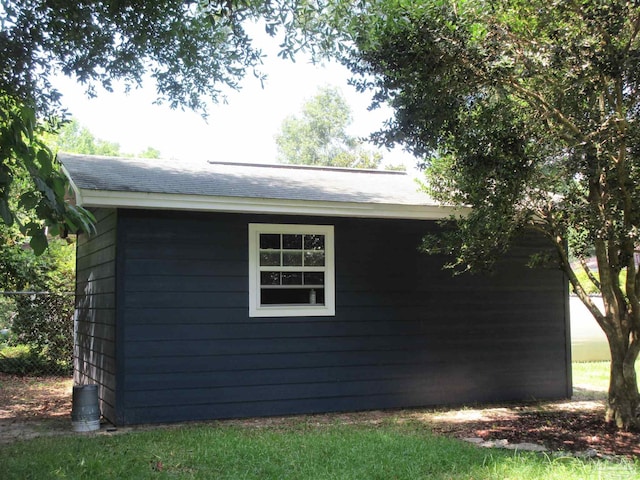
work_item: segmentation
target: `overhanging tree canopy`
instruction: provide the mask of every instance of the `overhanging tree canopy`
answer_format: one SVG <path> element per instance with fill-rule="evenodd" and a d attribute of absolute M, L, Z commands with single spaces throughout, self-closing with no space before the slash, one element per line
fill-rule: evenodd
<path fill-rule="evenodd" d="M 236 88 L 247 70 L 253 70 L 260 65 L 262 53 L 246 32 L 247 22 L 262 20 L 270 34 L 283 33 L 282 55 L 291 55 L 300 44 L 296 28 L 312 6 L 295 0 L 267 1 L 166 0 L 157 2 L 107 0 L 97 1 L 80 0 L 72 2 L 52 0 L 5 0 L 0 11 L 0 56 L 3 64 L 0 91 L 25 101 L 35 101 L 39 111 L 46 111 L 58 103 L 59 97 L 51 84 L 51 76 L 61 72 L 86 85 L 90 94 L 97 83 L 110 90 L 114 81 L 123 81 L 128 88 L 139 86 L 147 74 L 155 84 L 159 100 L 168 102 L 171 106 L 202 110 L 207 99 L 217 99 L 225 87 Z"/>
<path fill-rule="evenodd" d="M 495 258 L 523 228 L 536 228 L 556 244 L 557 258 L 576 292 L 608 336 L 612 358 L 607 418 L 625 429 L 638 424 L 636 413 L 640 402 L 634 365 L 640 350 L 640 274 L 637 255 L 640 242 L 640 100 L 640 7 L 637 2 L 617 0 L 607 2 L 530 0 L 476 1 L 436 0 L 417 2 L 381 0 L 370 5 L 366 15 L 354 17 L 348 27 L 358 49 L 343 60 L 354 72 L 364 75 L 360 88 L 375 88 L 377 101 L 390 101 L 396 116 L 377 137 L 380 143 L 402 142 L 424 158 L 430 192 L 445 202 L 473 205 L 473 212 L 466 219 L 457 219 L 457 228 L 447 237 L 425 239 L 425 249 L 431 252 L 449 252 L 452 256 L 451 267 L 460 270 L 489 268 Z M 588 278 L 602 291 L 605 309 L 601 312 L 589 298 L 569 258 L 567 244 L 580 260 Z M 590 271 L 584 259 L 593 252 L 598 259 L 598 272 Z"/>
<path fill-rule="evenodd" d="M 324 31 L 319 17 L 343 16 L 343 2 L 337 2 L 336 8 L 304 0 L 252 1 L 204 0 L 167 0 L 159 2 L 105 0 L 101 1 L 5 0 L 0 3 L 0 194 L 0 217 L 5 224 L 20 223 L 22 232 L 32 236 L 33 247 L 39 251 L 46 247 L 45 226 L 55 230 L 87 228 L 90 217 L 81 209 L 70 208 L 64 201 L 65 186 L 53 153 L 37 138 L 40 131 L 54 128 L 46 119 L 60 113 L 61 98 L 50 82 L 54 74 L 63 73 L 85 85 L 90 95 L 98 84 L 110 90 L 117 81 L 129 88 L 136 88 L 148 76 L 155 84 L 159 100 L 170 105 L 204 111 L 207 99 L 217 100 L 226 88 L 235 88 L 248 70 L 262 78 L 258 70 L 262 56 L 245 29 L 249 22 L 262 21 L 268 33 L 281 35 L 281 56 L 290 57 L 301 47 L 309 44 L 310 32 L 318 33 L 318 44 L 331 44 L 332 29 Z M 28 199 L 19 195 L 12 180 L 25 171 L 33 184 Z"/>

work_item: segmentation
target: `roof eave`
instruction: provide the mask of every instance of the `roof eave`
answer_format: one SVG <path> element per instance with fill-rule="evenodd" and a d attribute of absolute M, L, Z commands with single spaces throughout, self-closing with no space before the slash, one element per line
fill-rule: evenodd
<path fill-rule="evenodd" d="M 376 203 L 339 202 L 239 197 L 206 196 L 198 195 L 134 192 L 77 189 L 73 184 L 77 203 L 85 207 L 179 210 L 220 212 L 322 216 L 432 220 L 438 220 L 463 215 L 468 209 L 434 205 L 411 205 Z"/>
<path fill-rule="evenodd" d="M 83 199 L 81 189 L 77 186 L 65 165 L 61 163 L 61 169 L 63 173 L 67 178 L 70 186 L 73 193 L 73 198 L 76 205 L 82 206 L 84 202 L 83 203 Z"/>

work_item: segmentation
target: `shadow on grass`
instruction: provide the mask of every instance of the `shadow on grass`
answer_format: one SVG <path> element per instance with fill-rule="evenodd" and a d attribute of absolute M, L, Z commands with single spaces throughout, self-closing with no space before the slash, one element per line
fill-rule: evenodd
<path fill-rule="evenodd" d="M 605 401 L 607 398 L 607 391 L 592 386 L 586 385 L 578 385 L 574 386 L 572 400 L 575 401 Z"/>

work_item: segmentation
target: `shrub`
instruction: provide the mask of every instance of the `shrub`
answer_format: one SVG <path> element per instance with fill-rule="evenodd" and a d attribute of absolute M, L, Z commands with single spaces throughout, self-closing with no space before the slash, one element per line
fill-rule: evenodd
<path fill-rule="evenodd" d="M 13 320 L 12 330 L 17 344 L 28 344 L 42 350 L 48 349 L 50 354 L 62 357 L 72 352 L 68 339 L 73 333 L 73 296 L 58 294 L 48 293 L 36 295 L 25 295 L 17 298 L 18 315 Z"/>
<path fill-rule="evenodd" d="M 15 346 L 0 346 L 0 372 L 16 375 L 31 375 L 35 376 L 58 375 L 68 375 L 72 371 L 70 362 L 59 361 L 52 359 L 46 355 L 27 345 L 19 345 Z"/>
<path fill-rule="evenodd" d="M 53 370 L 59 370 L 59 366 L 63 365 L 71 372 L 73 349 L 73 321 L 74 299 L 73 295 L 47 293 L 38 295 L 22 295 L 17 297 L 16 301 L 18 313 L 13 321 L 12 330 L 12 343 L 16 345 L 22 344 L 27 345 L 34 351 L 38 352 L 38 357 L 51 366 Z"/>
<path fill-rule="evenodd" d="M 0 293 L 0 330 L 8 329 L 11 326 L 12 320 L 16 313 L 15 312 L 16 308 L 14 299 L 10 296 L 2 295 Z M 0 341 L 2 340 L 0 337 Z"/>
<path fill-rule="evenodd" d="M 60 373 L 60 369 L 71 372 L 73 345 L 73 322 L 74 296 L 68 293 L 74 290 L 75 245 L 72 240 L 52 239 L 46 251 L 38 257 L 24 244 L 20 237 L 13 238 L 7 228 L 0 225 L 0 235 L 5 241 L 0 243 L 0 289 L 12 292 L 11 296 L 5 296 L 0 305 L 0 328 L 9 328 L 10 334 L 4 342 L 14 346 L 27 345 L 31 354 L 20 353 L 21 365 L 16 369 L 23 371 L 30 365 L 35 369 L 39 369 L 43 364 L 49 365 L 50 371 L 44 373 Z"/>

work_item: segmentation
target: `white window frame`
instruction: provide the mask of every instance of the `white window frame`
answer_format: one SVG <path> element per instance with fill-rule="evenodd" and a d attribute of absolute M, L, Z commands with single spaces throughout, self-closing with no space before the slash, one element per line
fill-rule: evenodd
<path fill-rule="evenodd" d="M 334 231 L 333 225 L 272 224 L 262 224 L 252 223 L 248 225 L 249 239 L 249 316 L 252 317 L 335 316 L 335 286 Z M 325 285 L 325 303 L 321 305 L 260 305 L 260 281 L 259 242 L 260 234 L 270 234 L 319 234 L 325 236 Z"/>

